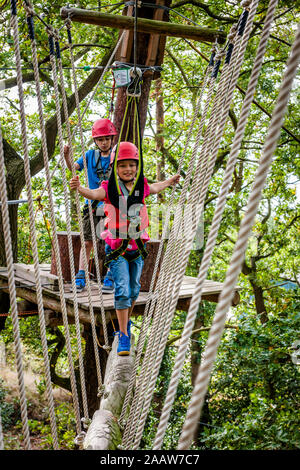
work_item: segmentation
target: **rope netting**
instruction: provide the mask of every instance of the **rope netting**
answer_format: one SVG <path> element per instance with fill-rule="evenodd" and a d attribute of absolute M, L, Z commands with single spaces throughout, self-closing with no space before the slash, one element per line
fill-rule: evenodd
<path fill-rule="evenodd" d="M 134 364 L 119 421 L 120 427 L 124 430 L 121 448 L 135 450 L 139 447 L 176 308 L 181 288 L 214 169 L 252 28 L 259 0 L 244 0 L 239 21 L 231 29 L 224 48 L 214 43 L 211 53 L 211 59 L 204 75 L 182 154 L 179 159 L 178 174 L 182 169 L 196 126 L 196 135 L 165 251 L 164 244 L 171 217 L 171 209 L 176 196 L 176 187 L 172 189 L 137 344 Z M 81 426 L 89 423 L 85 373 L 84 369 L 72 242 L 68 187 L 63 148 L 63 123 L 66 127 L 72 167 L 72 177 L 76 174 L 74 163 L 73 139 L 68 110 L 68 99 L 64 83 L 63 69 L 60 48 L 61 32 L 48 26 L 50 61 L 54 86 L 61 174 L 65 206 L 67 234 L 73 296 L 75 326 L 79 360 L 80 388 L 84 418 L 80 416 L 79 404 L 60 257 L 46 135 L 33 19 L 36 13 L 26 1 L 24 7 L 26 12 L 30 39 L 46 183 L 49 205 L 54 252 L 56 263 L 69 370 L 76 423 L 77 444 L 82 445 L 85 433 Z M 179 450 L 190 448 L 199 418 L 228 313 L 231 304 L 250 233 L 279 136 L 300 57 L 300 29 L 298 29 L 290 54 L 279 92 L 245 214 L 243 219 L 209 334 L 178 445 Z M 208 271 L 225 207 L 235 165 L 240 150 L 264 58 L 278 0 L 270 0 L 244 99 L 241 105 L 239 117 L 226 166 L 220 191 L 176 357 L 167 393 L 152 449 L 161 449 L 201 299 L 203 287 Z M 53 447 L 59 449 L 49 362 L 32 192 L 20 47 L 16 2 L 12 1 L 11 23 L 13 27 L 25 177 L 29 211 L 31 243 L 33 255 L 40 328 Z M 7 197 L 2 133 L 0 127 L 0 192 L 11 311 L 19 386 L 24 443 L 25 449 L 30 449 L 30 440 L 18 314 Z M 72 43 L 71 24 L 69 17 L 64 23 L 68 36 L 68 45 L 81 149 L 84 165 L 85 182 L 88 187 L 88 178 L 80 103 Z M 97 244 L 91 202 L 88 203 L 104 337 L 104 349 L 109 353 L 110 349 L 102 291 Z M 86 275 L 86 283 L 99 393 L 103 385 L 90 280 Z M 92 100 L 124 37 L 124 32 L 120 37 L 109 58 L 88 104 Z M 80 234 L 81 246 L 85 246 L 79 195 L 76 190 L 75 198 Z M 182 215 L 187 206 L 191 207 L 191 217 L 183 219 Z M 0 449 L 4 449 L 3 434 L 0 419 Z M 85 269 L 88 273 L 88 260 L 83 249 Z"/>

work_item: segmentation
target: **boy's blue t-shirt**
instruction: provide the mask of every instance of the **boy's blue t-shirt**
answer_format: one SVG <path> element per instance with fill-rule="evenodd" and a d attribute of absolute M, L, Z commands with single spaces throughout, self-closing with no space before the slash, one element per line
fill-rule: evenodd
<path fill-rule="evenodd" d="M 97 175 L 97 168 L 95 156 L 95 149 L 91 149 L 86 152 L 85 156 L 86 160 L 88 177 L 89 187 L 91 189 L 98 189 L 101 183 L 102 182 Z M 110 155 L 106 157 L 102 157 L 100 153 L 101 164 L 103 172 L 106 173 L 109 168 L 110 159 Z M 83 171 L 84 167 L 83 157 L 80 157 L 76 162 L 80 167 L 79 171 Z M 100 200 L 98 205 L 102 205 L 104 203 Z M 88 200 L 86 198 L 85 203 L 88 204 Z"/>

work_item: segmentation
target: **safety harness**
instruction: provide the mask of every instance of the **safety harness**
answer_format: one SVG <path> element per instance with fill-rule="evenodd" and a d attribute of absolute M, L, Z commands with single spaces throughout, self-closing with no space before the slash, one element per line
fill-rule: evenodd
<path fill-rule="evenodd" d="M 127 219 L 127 233 L 123 233 L 116 229 L 111 231 L 113 237 L 122 239 L 121 245 L 116 249 L 106 255 L 105 263 L 106 267 L 112 260 L 116 260 L 121 255 L 130 262 L 137 258 L 141 255 L 144 260 L 148 253 L 140 236 L 144 233 L 144 229 L 140 227 L 139 220 L 140 220 L 139 213 L 144 203 L 144 185 L 143 162 L 140 123 L 140 119 L 138 107 L 138 99 L 140 95 L 140 89 L 142 74 L 140 72 L 132 78 L 132 82 L 127 89 L 127 99 L 125 111 L 120 131 L 111 172 L 108 184 L 108 198 L 111 204 L 123 214 Z M 133 140 L 136 140 L 136 145 L 139 151 L 139 158 L 137 175 L 131 190 L 129 191 L 118 177 L 117 172 L 117 166 L 118 154 L 121 137 L 123 133 L 124 125 L 130 105 L 134 107 Z M 134 239 L 138 248 L 138 252 L 133 255 L 127 250 L 129 243 Z M 138 91 L 136 94 L 132 92 L 133 88 Z M 129 129 L 129 120 L 128 118 L 127 136 Z M 134 231 L 130 230 L 133 226 Z"/>

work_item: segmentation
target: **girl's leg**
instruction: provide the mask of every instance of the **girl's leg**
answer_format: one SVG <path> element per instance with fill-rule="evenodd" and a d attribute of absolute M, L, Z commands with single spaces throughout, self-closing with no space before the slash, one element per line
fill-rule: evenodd
<path fill-rule="evenodd" d="M 134 307 L 135 302 L 138 297 L 140 290 L 141 286 L 140 281 L 141 276 L 144 263 L 144 259 L 140 256 L 135 260 L 131 261 L 129 265 L 130 277 L 131 302 L 131 307 L 129 313 L 129 318 L 131 314 Z"/>
<path fill-rule="evenodd" d="M 115 307 L 119 325 L 119 330 L 127 336 L 128 311 L 131 305 L 131 300 L 130 279 L 130 275 L 128 263 L 124 258 L 120 256 L 117 260 L 111 261 L 109 267 L 114 281 L 115 287 L 115 292 L 114 296 L 115 302 Z"/>

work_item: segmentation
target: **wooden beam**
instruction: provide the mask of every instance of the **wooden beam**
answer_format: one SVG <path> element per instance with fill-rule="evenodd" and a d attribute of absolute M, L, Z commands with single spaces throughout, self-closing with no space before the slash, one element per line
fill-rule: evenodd
<path fill-rule="evenodd" d="M 137 27 L 137 32 L 141 32 L 145 33 L 176 37 L 186 38 L 202 42 L 214 42 L 218 38 L 218 43 L 224 43 L 226 39 L 226 34 L 222 31 L 196 26 L 178 24 L 161 21 L 142 18 L 138 18 Z M 61 10 L 61 16 L 64 20 L 69 17 L 73 22 L 76 22 L 101 26 L 107 26 L 116 29 L 134 30 L 134 17 L 100 13 L 98 12 L 75 8 L 69 8 L 63 7 Z"/>

